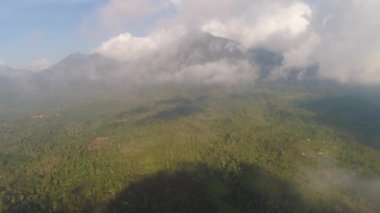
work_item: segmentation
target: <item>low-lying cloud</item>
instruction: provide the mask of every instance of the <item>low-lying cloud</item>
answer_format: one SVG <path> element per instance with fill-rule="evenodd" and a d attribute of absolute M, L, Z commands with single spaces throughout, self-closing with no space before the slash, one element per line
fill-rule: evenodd
<path fill-rule="evenodd" d="M 376 178 L 363 178 L 356 175 L 352 172 L 346 170 L 334 168 L 335 169 L 329 169 L 311 170 L 306 172 L 308 180 L 308 184 L 309 190 L 320 193 L 325 194 L 334 193 L 334 191 L 339 191 L 343 189 L 346 194 L 356 199 L 358 198 L 372 209 L 379 211 L 380 209 L 380 205 L 378 199 L 380 196 L 380 179 Z M 359 211 L 358 206 L 353 206 L 353 209 Z M 368 209 L 359 209 L 362 211 L 368 211 Z"/>
<path fill-rule="evenodd" d="M 219 61 L 211 62 L 203 64 L 198 64 L 182 68 L 179 71 L 172 75 L 162 75 L 163 80 L 173 80 L 181 82 L 186 82 L 190 81 L 201 82 L 209 84 L 221 84 L 219 83 L 228 84 L 233 84 L 238 82 L 254 80 L 257 78 L 257 67 L 254 67 L 246 61 L 241 61 L 231 62 L 224 60 Z"/>

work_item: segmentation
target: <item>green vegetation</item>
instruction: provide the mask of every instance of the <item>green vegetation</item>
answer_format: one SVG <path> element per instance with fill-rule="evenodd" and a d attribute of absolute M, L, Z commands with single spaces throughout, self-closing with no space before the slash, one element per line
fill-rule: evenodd
<path fill-rule="evenodd" d="M 183 86 L 170 85 L 141 89 L 94 98 L 65 101 L 52 99 L 31 101 L 5 110 L 1 113 L 0 128 L 0 212 L 376 212 L 380 211 L 374 193 L 367 190 L 372 182 L 380 177 L 380 106 L 377 97 L 347 94 L 345 89 L 333 86 L 322 89 L 311 85 L 267 85 L 226 86 Z"/>

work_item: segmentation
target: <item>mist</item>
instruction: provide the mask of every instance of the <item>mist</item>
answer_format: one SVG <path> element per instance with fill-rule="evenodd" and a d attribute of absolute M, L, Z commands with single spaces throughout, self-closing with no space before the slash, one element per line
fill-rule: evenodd
<path fill-rule="evenodd" d="M 339 169 L 339 166 L 334 168 L 326 169 L 311 169 L 306 172 L 308 176 L 308 188 L 312 191 L 323 194 L 333 193 L 334 190 L 341 189 L 350 196 L 354 196 L 361 197 L 365 203 L 369 208 L 373 208 L 377 211 L 380 211 L 380 206 L 377 201 L 380 195 L 379 191 L 380 189 L 380 179 L 376 177 L 368 178 L 348 170 Z"/>

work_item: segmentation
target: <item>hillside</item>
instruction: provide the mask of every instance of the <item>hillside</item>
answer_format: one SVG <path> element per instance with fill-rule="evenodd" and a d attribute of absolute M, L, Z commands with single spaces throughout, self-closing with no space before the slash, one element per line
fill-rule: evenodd
<path fill-rule="evenodd" d="M 380 171 L 379 144 L 379 99 L 368 90 L 362 89 L 360 94 L 349 94 L 349 88 L 333 85 L 322 87 L 299 83 L 293 86 L 278 83 L 233 86 L 211 85 L 184 85 L 169 84 L 137 90 L 104 98 L 100 97 L 79 105 L 74 103 L 56 110 L 30 111 L 28 116 L 14 118 L 1 123 L 0 163 L 0 209 L 6 212 L 220 212 L 379 212 L 377 201 Z"/>

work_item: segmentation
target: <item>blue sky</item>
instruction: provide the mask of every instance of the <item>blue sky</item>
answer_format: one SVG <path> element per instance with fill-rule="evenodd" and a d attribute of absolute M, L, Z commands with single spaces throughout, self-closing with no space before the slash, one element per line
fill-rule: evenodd
<path fill-rule="evenodd" d="M 88 52 L 93 50 L 103 42 L 113 36 L 116 36 L 126 31 L 133 33 L 135 35 L 144 35 L 148 29 L 152 26 L 159 17 L 172 13 L 174 11 L 166 10 L 161 10 L 153 11 L 145 17 L 138 17 L 138 13 L 144 14 L 144 11 L 137 11 L 137 16 L 131 17 L 122 13 L 135 12 L 124 8 L 119 17 L 123 24 L 117 28 L 109 26 L 105 27 L 101 24 L 102 19 L 112 17 L 112 14 L 107 14 L 108 17 L 101 17 L 101 10 L 108 7 L 112 6 L 112 0 L 2 0 L 0 3 L 0 62 L 5 61 L 6 65 L 17 67 L 28 67 L 28 63 L 46 58 L 52 61 L 57 61 L 70 54 L 77 52 Z M 140 0 L 133 1 L 132 7 L 138 6 Z M 150 2 L 151 6 L 155 6 L 155 0 L 142 2 Z M 167 0 L 157 0 L 158 3 Z M 108 8 L 112 11 L 118 8 Z M 126 21 L 127 18 L 134 21 Z M 128 1 L 115 1 L 116 2 L 126 2 Z"/>
<path fill-rule="evenodd" d="M 102 0 L 3 0 L 0 4 L 0 56 L 8 65 L 15 66 L 20 66 L 34 60 L 46 57 L 57 60 L 72 52 L 85 51 L 94 46 L 98 41 L 93 37 L 91 37 L 82 32 L 83 20 L 97 8 L 102 2 Z"/>

